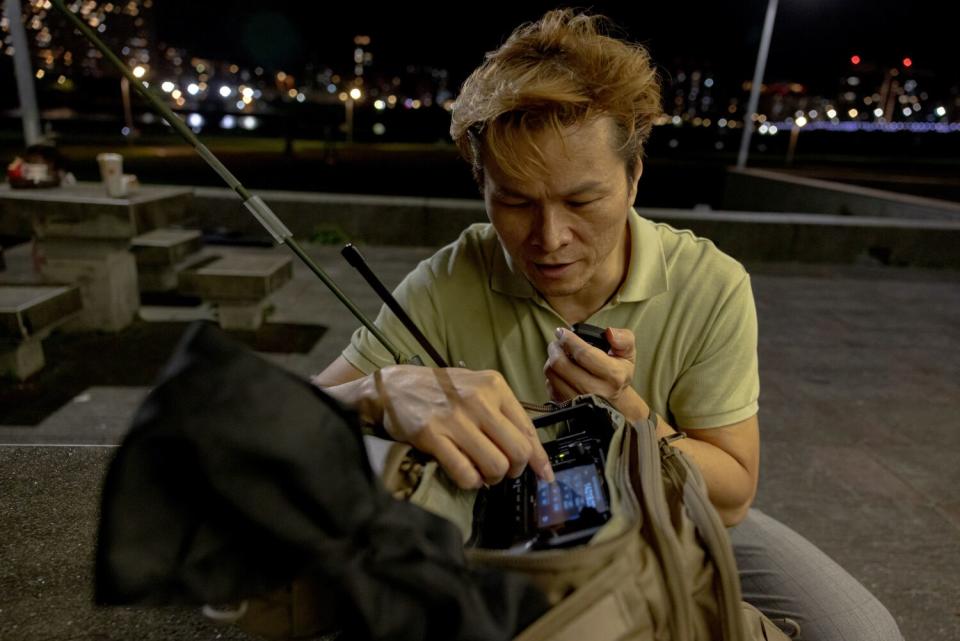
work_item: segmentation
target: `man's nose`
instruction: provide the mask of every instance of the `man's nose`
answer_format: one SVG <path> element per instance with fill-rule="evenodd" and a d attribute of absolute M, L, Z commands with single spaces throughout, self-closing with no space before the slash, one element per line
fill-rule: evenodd
<path fill-rule="evenodd" d="M 553 206 L 547 205 L 541 208 L 541 214 L 538 221 L 538 229 L 534 230 L 535 238 L 535 244 L 545 252 L 554 252 L 570 242 L 571 232 L 563 213 Z"/>

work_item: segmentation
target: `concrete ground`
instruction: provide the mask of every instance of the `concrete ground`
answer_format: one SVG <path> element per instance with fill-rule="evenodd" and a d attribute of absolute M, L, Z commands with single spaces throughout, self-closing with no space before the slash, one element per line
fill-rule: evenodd
<path fill-rule="evenodd" d="M 960 395 L 960 273 L 865 266 L 807 266 L 764 264 L 750 266 L 760 319 L 762 476 L 757 505 L 810 539 L 867 586 L 891 610 L 909 641 L 949 641 L 960 637 Z M 0 426 L 0 639 L 23 641 L 54 639 L 246 639 L 238 630 L 213 626 L 191 609 L 95 608 L 91 603 L 92 561 L 100 486 L 111 454 L 148 387 L 93 385 L 34 426 Z M 303 376 L 317 371 L 336 356 L 357 324 L 315 277 L 297 263 L 294 280 L 272 297 L 276 310 L 272 322 L 323 324 L 329 329 L 308 353 L 267 356 Z M 367 314 L 374 314 L 380 303 L 332 248 L 315 246 L 308 250 Z M 364 250 L 374 269 L 392 287 L 430 248 L 369 247 Z M 142 317 L 155 321 L 209 314 L 202 308 L 143 308 Z M 29 248 L 19 247 L 7 252 L 8 277 L 29 278 Z"/>

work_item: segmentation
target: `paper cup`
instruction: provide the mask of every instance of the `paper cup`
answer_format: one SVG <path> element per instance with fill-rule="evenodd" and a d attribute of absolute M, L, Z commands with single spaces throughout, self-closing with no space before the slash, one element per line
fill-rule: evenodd
<path fill-rule="evenodd" d="M 106 187 L 107 194 L 112 197 L 117 197 L 125 195 L 125 191 L 122 175 L 122 155 L 113 153 L 101 153 L 96 156 L 98 162 L 102 179 Z"/>

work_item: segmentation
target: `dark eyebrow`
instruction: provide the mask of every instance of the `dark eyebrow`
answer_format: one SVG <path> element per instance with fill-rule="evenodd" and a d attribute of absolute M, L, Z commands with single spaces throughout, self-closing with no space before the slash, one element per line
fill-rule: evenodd
<path fill-rule="evenodd" d="M 605 185 L 600 181 L 587 181 L 570 190 L 564 197 L 568 198 L 580 194 L 597 189 Z"/>
<path fill-rule="evenodd" d="M 574 187 L 562 197 L 567 198 L 603 187 L 605 183 L 594 180 L 585 182 Z M 494 190 L 497 194 L 520 199 L 531 200 L 530 196 L 501 185 L 497 185 Z"/>
<path fill-rule="evenodd" d="M 499 195 L 504 196 L 527 200 L 532 199 L 527 195 L 522 193 L 501 185 L 495 185 L 494 192 Z"/>

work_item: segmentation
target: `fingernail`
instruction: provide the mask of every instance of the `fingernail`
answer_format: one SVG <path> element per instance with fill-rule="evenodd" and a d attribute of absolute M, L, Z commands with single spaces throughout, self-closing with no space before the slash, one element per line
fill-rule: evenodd
<path fill-rule="evenodd" d="M 549 461 L 542 466 L 540 477 L 550 483 L 555 482 L 555 476 Z"/>
<path fill-rule="evenodd" d="M 563 336 L 563 328 L 559 327 L 557 327 L 555 331 L 555 334 L 556 338 L 561 339 Z"/>

